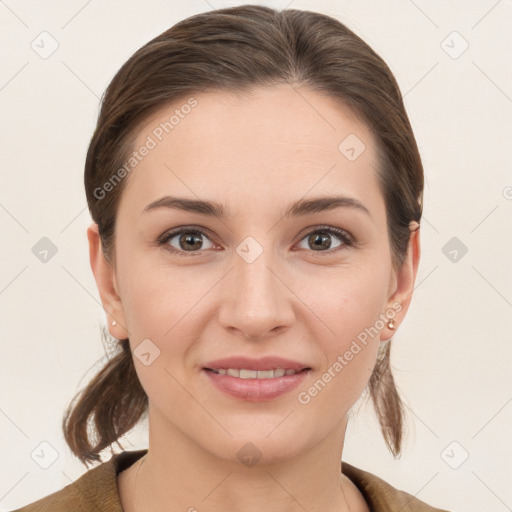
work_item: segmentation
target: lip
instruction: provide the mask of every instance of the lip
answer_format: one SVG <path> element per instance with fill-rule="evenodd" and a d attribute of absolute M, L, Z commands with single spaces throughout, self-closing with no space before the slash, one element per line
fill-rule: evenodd
<path fill-rule="evenodd" d="M 260 370 L 267 370 L 279 368 L 286 369 L 292 369 L 298 372 L 302 370 L 311 368 L 308 365 L 295 361 L 275 356 L 268 356 L 258 359 L 252 359 L 245 357 L 233 357 L 215 360 L 204 365 L 204 368 L 213 370 L 224 369 L 237 369 Z"/>
<path fill-rule="evenodd" d="M 259 379 L 255 378 L 249 379 L 238 378 L 232 376 L 219 374 L 207 369 L 201 369 L 207 378 L 217 389 L 230 396 L 248 402 L 263 402 L 275 399 L 289 392 L 295 388 L 306 378 L 310 371 L 306 369 L 295 374 L 265 379 Z"/>
<path fill-rule="evenodd" d="M 216 360 L 208 363 L 202 368 L 202 372 L 210 383 L 214 385 L 217 389 L 231 397 L 248 402 L 263 402 L 273 400 L 293 390 L 310 374 L 311 367 L 296 361 L 273 356 L 269 356 L 259 359 L 252 359 L 244 357 L 234 357 Z M 296 374 L 264 379 L 251 378 L 245 379 L 216 373 L 211 370 L 226 369 L 266 370 L 279 368 L 296 370 Z"/>

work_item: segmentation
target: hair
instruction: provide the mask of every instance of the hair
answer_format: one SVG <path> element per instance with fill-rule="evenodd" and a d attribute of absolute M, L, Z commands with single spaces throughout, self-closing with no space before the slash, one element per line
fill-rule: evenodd
<path fill-rule="evenodd" d="M 384 197 L 393 268 L 399 270 L 406 259 L 411 221 L 420 222 L 423 204 L 423 168 L 418 149 L 397 82 L 383 59 L 359 37 L 338 20 L 320 13 L 293 9 L 277 10 L 265 6 L 243 5 L 194 15 L 179 22 L 138 49 L 119 69 L 103 94 L 97 123 L 87 151 L 84 174 L 84 181 L 88 205 L 93 221 L 97 223 L 105 260 L 115 264 L 114 242 L 117 210 L 127 179 L 122 180 L 106 194 L 96 194 L 130 157 L 139 128 L 154 114 L 163 108 L 200 92 L 220 91 L 246 93 L 256 86 L 271 86 L 283 83 L 304 85 L 335 100 L 341 106 L 348 109 L 369 127 L 375 138 L 378 161 L 376 172 L 379 188 Z M 147 412 L 148 398 L 137 377 L 128 338 L 119 340 L 114 339 L 120 348 L 85 388 L 77 393 L 65 412 L 62 425 L 66 442 L 82 463 L 101 461 L 98 453 L 115 442 L 122 447 L 119 438 L 134 427 Z M 367 387 L 377 415 L 385 442 L 395 457 L 400 456 L 405 412 L 390 369 L 390 346 L 388 342 L 376 363 Z M 88 426 L 92 427 L 93 443 L 88 436 Z M 108 330 L 102 329 L 103 336 L 109 336 Z"/>

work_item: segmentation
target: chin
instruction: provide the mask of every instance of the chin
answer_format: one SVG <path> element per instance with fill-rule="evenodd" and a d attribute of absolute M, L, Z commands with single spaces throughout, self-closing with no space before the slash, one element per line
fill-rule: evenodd
<path fill-rule="evenodd" d="M 308 450 L 308 440 L 304 435 L 304 430 L 301 430 L 299 425 L 294 425 L 293 431 L 280 426 L 275 422 L 272 428 L 258 426 L 253 423 L 245 428 L 240 430 L 228 429 L 233 437 L 228 439 L 227 435 L 221 439 L 217 438 L 221 443 L 214 448 L 211 437 L 204 440 L 205 446 L 217 457 L 237 463 L 241 463 L 249 468 L 257 464 L 277 464 L 293 458 Z M 311 445 L 317 444 L 314 440 L 310 439 Z"/>

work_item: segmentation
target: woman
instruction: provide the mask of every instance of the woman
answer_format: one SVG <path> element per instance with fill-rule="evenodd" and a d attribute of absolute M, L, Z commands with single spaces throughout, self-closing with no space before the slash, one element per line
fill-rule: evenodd
<path fill-rule="evenodd" d="M 422 213 L 423 171 L 420 156 L 396 81 L 386 64 L 367 44 L 337 20 L 317 13 L 248 5 L 200 14 L 183 20 L 136 51 L 109 84 L 85 162 L 85 188 L 93 223 L 88 230 L 91 265 L 113 337 L 119 340 L 120 349 L 69 408 L 63 423 L 66 442 L 82 462 L 102 461 L 98 455 L 148 415 L 149 449 L 119 453 L 59 491 L 19 510 L 24 512 L 44 510 L 158 511 L 162 510 L 319 511 L 439 511 L 363 470 L 341 461 L 349 410 L 366 389 L 370 392 L 387 445 L 396 457 L 401 452 L 403 411 L 390 368 L 390 340 L 409 308 L 420 256 L 419 224 Z M 94 417 L 94 443 L 87 434 Z"/>

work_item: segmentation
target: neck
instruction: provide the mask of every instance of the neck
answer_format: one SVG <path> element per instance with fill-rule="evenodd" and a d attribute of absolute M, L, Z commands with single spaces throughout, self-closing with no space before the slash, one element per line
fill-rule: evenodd
<path fill-rule="evenodd" d="M 256 455 L 253 460 L 246 458 L 223 458 L 215 455 L 194 443 L 181 432 L 177 431 L 162 421 L 150 421 L 149 449 L 146 456 L 134 466 L 136 477 L 132 479 L 133 483 L 131 505 L 126 512 L 152 511 L 173 509 L 193 512 L 198 511 L 218 512 L 227 510 L 260 511 L 272 504 L 272 509 L 282 512 L 335 512 L 347 512 L 351 510 L 350 503 L 358 491 L 350 480 L 341 473 L 341 459 L 346 423 L 345 418 L 336 431 L 309 450 L 283 460 L 266 462 L 258 461 L 257 449 L 246 447 L 246 455 Z"/>

